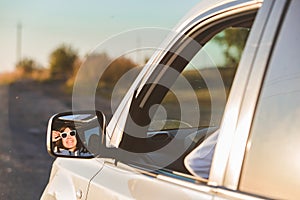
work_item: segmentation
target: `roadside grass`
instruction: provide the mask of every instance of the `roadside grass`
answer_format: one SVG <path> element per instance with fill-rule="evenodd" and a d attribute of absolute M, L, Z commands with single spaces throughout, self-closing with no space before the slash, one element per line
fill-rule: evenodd
<path fill-rule="evenodd" d="M 1 73 L 0 76 L 0 85 L 8 85 L 14 82 L 22 77 L 22 73 L 21 75 L 20 72 L 15 71 L 13 72 L 9 72 Z"/>
<path fill-rule="evenodd" d="M 49 70 L 43 69 L 41 70 L 36 70 L 31 73 L 25 73 L 21 70 L 17 70 L 10 72 L 6 72 L 0 73 L 0 85 L 8 85 L 18 81 L 25 80 L 31 80 L 39 82 L 49 81 L 50 75 Z"/>

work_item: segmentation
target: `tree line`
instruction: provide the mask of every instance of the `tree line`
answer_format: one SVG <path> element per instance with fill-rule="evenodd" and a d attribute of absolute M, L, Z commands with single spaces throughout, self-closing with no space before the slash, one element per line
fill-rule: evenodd
<path fill-rule="evenodd" d="M 65 82 L 68 87 L 72 87 L 75 80 L 76 74 L 83 62 L 83 58 L 80 58 L 77 51 L 69 45 L 63 44 L 54 49 L 49 56 L 49 64 L 45 67 L 41 67 L 37 62 L 30 58 L 25 58 L 19 61 L 16 65 L 16 71 L 19 75 L 19 78 L 29 78 L 42 81 L 60 81 Z M 114 85 L 120 78 L 124 74 L 131 69 L 138 65 L 132 60 L 126 57 L 121 57 L 113 60 L 105 53 L 89 55 L 87 61 L 90 68 L 91 68 L 86 76 L 93 76 L 97 66 L 107 63 L 108 67 L 107 68 L 99 81 L 100 86 L 110 87 Z M 215 36 L 215 42 L 219 44 L 224 50 L 223 52 L 225 60 L 224 66 L 231 66 L 236 68 L 240 59 L 249 31 L 248 29 L 232 28 L 234 29 L 228 29 Z"/>
<path fill-rule="evenodd" d="M 42 81 L 58 81 L 64 83 L 67 87 L 71 88 L 74 83 L 77 71 L 82 65 L 84 58 L 80 58 L 77 51 L 69 45 L 62 44 L 55 49 L 49 56 L 49 66 L 43 67 L 34 60 L 30 58 L 25 58 L 19 61 L 16 65 L 16 71 L 19 75 L 19 78 L 24 78 Z M 106 63 L 109 65 L 105 71 L 103 75 L 99 84 L 107 86 L 113 86 L 119 79 L 122 75 L 131 69 L 137 66 L 137 64 L 129 58 L 125 57 L 121 57 L 113 60 L 111 57 L 109 57 L 105 52 L 97 54 L 89 55 L 89 63 L 92 59 L 92 63 L 93 67 L 91 67 L 90 74 L 86 74 L 86 76 L 92 76 L 96 73 L 92 70 L 96 70 L 95 66 L 99 65 L 99 63 Z"/>

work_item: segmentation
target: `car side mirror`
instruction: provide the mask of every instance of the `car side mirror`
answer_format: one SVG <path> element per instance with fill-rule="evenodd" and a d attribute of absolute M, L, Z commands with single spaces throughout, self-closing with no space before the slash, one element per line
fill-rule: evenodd
<path fill-rule="evenodd" d="M 105 134 L 106 126 L 105 117 L 103 113 L 99 111 L 78 111 L 74 112 L 66 112 L 57 114 L 51 117 L 48 123 L 47 136 L 47 149 L 49 154 L 56 157 L 69 157 L 90 158 L 95 157 L 101 154 L 101 149 L 105 149 Z"/>

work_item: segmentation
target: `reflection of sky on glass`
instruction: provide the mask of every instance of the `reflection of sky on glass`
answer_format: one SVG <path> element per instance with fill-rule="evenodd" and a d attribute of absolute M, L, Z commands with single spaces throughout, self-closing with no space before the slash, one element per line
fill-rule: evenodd
<path fill-rule="evenodd" d="M 220 45 L 214 42 L 210 42 L 206 44 L 196 56 L 192 59 L 191 63 L 188 64 L 188 67 L 192 70 L 196 68 L 196 69 L 213 68 L 224 65 L 225 64 L 224 53 L 223 48 L 220 48 Z"/>
<path fill-rule="evenodd" d="M 88 114 L 81 114 L 77 115 L 71 115 L 59 117 L 62 119 L 71 120 L 83 120 L 88 118 L 92 115 Z"/>
<path fill-rule="evenodd" d="M 229 49 L 227 49 L 228 47 L 224 44 L 222 42 L 218 42 L 217 37 L 220 39 L 221 38 L 226 38 L 224 34 L 224 31 L 220 31 L 222 32 L 217 33 L 210 41 L 205 44 L 202 48 L 195 56 L 189 64 L 188 67 L 192 70 L 196 68 L 197 69 L 211 68 L 218 67 L 227 67 L 225 54 L 226 50 L 228 50 L 231 56 L 238 60 L 240 59 L 238 50 L 234 44 L 235 42 L 231 45 Z M 226 30 L 241 30 L 240 34 L 243 34 L 243 30 L 251 31 L 249 30 L 251 29 L 238 27 L 239 28 L 229 28 Z"/>
<path fill-rule="evenodd" d="M 12 69 L 16 59 L 16 35 L 18 22 L 22 22 L 22 57 L 29 57 L 34 59 L 44 65 L 47 65 L 49 54 L 59 45 L 63 43 L 70 44 L 83 56 L 96 46 L 99 43 L 111 36 L 124 31 L 140 27 L 157 27 L 172 28 L 199 0 L 186 1 L 172 0 L 163 0 L 144 1 L 132 0 L 128 1 L 114 0 L 91 0 L 87 1 L 77 0 L 28 0 L 24 1 L 10 0 L 2 0 L 0 3 L 0 28 L 1 32 L 0 41 L 0 71 L 7 69 Z"/>
<path fill-rule="evenodd" d="M 58 119 L 70 121 L 81 122 L 89 122 L 93 120 L 95 120 L 98 118 L 94 115 L 88 114 L 80 114 L 76 115 L 70 115 L 58 117 L 60 118 Z"/>

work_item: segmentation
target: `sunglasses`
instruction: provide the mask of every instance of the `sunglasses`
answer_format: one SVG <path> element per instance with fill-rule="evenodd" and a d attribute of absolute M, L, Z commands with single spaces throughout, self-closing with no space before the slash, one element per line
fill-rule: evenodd
<path fill-rule="evenodd" d="M 76 130 L 73 130 L 69 132 L 64 132 L 60 134 L 62 138 L 66 138 L 68 135 L 73 136 L 77 135 L 76 134 Z"/>

